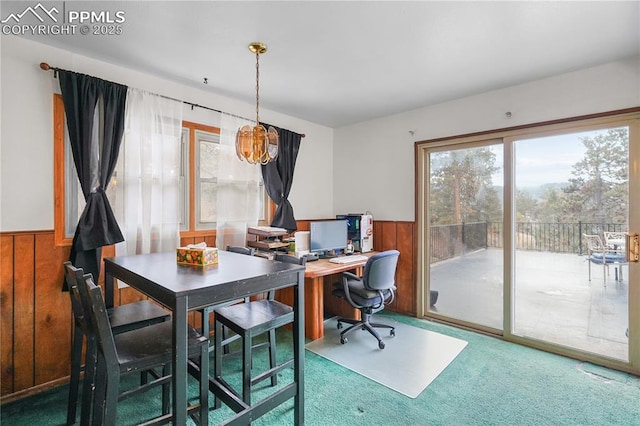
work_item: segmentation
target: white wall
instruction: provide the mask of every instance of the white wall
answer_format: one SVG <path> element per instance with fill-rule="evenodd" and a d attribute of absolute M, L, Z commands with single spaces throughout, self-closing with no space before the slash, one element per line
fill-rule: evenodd
<path fill-rule="evenodd" d="M 330 128 L 262 109 L 261 116 L 264 120 L 306 135 L 302 142 L 290 198 L 298 219 L 326 218 L 336 214 L 371 211 L 378 220 L 414 221 L 414 143 L 418 141 L 631 107 L 640 106 L 640 57 L 583 70 L 336 129 Z M 0 231 L 41 230 L 53 229 L 53 192 L 52 93 L 58 89 L 52 73 L 40 71 L 39 62 L 91 75 L 236 114 L 251 117 L 254 106 L 76 54 L 12 36 L 1 35 L 0 173 Z M 185 108 L 185 119 L 215 125 L 214 114 L 205 110 Z M 512 112 L 512 119 L 505 118 L 506 110 Z"/>
<path fill-rule="evenodd" d="M 334 142 L 334 168 L 336 175 L 333 196 L 335 213 L 372 211 L 375 220 L 414 221 L 414 143 L 418 141 L 546 121 L 620 109 L 640 106 L 640 57 L 631 60 L 616 62 L 474 96 L 353 125 L 335 129 Z M 508 110 L 513 114 L 509 120 L 505 115 Z"/>
<path fill-rule="evenodd" d="M 250 118 L 255 106 L 168 81 L 163 79 L 13 36 L 1 35 L 0 126 L 0 231 L 53 230 L 53 141 L 52 94 L 59 91 L 52 72 L 44 72 L 39 67 L 39 62 L 46 62 L 53 66 L 91 75 L 163 95 L 195 103 Z M 270 111 L 261 109 L 261 118 L 268 122 L 306 135 L 301 145 L 290 197 L 297 219 L 308 219 L 331 216 L 333 212 L 332 192 L 333 188 L 333 129 Z M 184 119 L 205 124 L 217 125 L 216 113 L 198 108 L 193 110 L 185 104 Z"/>

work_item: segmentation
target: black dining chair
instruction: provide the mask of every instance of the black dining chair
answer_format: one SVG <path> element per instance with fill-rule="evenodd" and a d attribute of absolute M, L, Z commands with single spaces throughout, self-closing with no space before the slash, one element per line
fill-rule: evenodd
<path fill-rule="evenodd" d="M 71 290 L 69 292 L 74 320 L 74 330 L 72 338 L 71 363 L 71 369 L 67 411 L 67 425 L 76 423 L 81 371 L 85 371 L 85 378 L 83 395 L 87 395 L 92 372 L 85 369 L 86 364 L 86 356 L 83 367 L 82 350 L 88 330 L 83 325 L 83 310 L 78 299 L 75 298 Z M 144 300 L 114 307 L 107 310 L 112 330 L 114 335 L 170 320 L 171 316 L 168 311 L 148 300 Z M 82 269 L 74 267 L 70 261 L 63 263 L 65 270 L 65 279 L 69 289 L 77 285 L 78 280 L 82 280 L 84 273 Z M 86 414 L 81 414 L 81 421 L 84 425 L 87 420 Z M 146 381 L 144 374 L 140 381 Z M 84 408 L 85 403 L 81 404 Z"/>
<path fill-rule="evenodd" d="M 247 404 L 251 405 L 251 388 L 256 384 L 270 377 L 272 386 L 277 386 L 277 373 L 293 363 L 293 358 L 277 365 L 276 344 L 276 329 L 293 322 L 293 308 L 285 304 L 275 300 L 275 289 L 268 292 L 266 298 L 245 303 L 215 308 L 214 355 L 214 376 L 224 382 L 222 375 L 222 361 L 224 356 L 224 348 L 230 343 L 233 338 L 225 339 L 222 332 L 224 326 L 242 338 L 242 397 L 238 392 L 232 391 Z M 253 353 L 256 349 L 266 346 L 268 350 L 270 369 L 252 378 Z M 280 253 L 275 253 L 274 261 L 305 265 L 306 259 Z M 254 338 L 264 333 L 268 334 L 266 342 L 254 344 Z M 220 403 L 216 397 L 215 408 L 219 407 Z"/>
<path fill-rule="evenodd" d="M 88 340 L 93 341 L 92 358 L 87 361 L 87 371 L 95 365 L 95 382 L 92 390 L 91 424 L 102 425 L 116 425 L 117 403 L 130 397 L 147 391 L 156 386 L 162 386 L 162 414 L 148 422 L 154 424 L 168 423 L 172 420 L 169 410 L 169 393 L 171 377 L 171 364 L 173 357 L 173 322 L 164 322 L 114 335 L 100 288 L 94 284 L 91 275 L 87 273 L 72 289 L 75 298 L 79 300 L 83 310 L 84 326 L 88 332 Z M 191 415 L 197 414 L 196 418 L 200 424 L 208 425 L 208 339 L 189 326 L 187 331 L 188 343 L 188 357 L 203 366 L 199 376 L 199 403 L 188 410 Z M 162 373 L 153 380 L 120 392 L 120 378 L 125 375 L 145 371 L 156 371 L 161 368 Z"/>

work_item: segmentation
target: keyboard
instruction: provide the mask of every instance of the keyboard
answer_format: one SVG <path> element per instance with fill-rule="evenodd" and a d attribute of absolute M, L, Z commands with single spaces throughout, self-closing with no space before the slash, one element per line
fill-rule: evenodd
<path fill-rule="evenodd" d="M 351 255 L 349 256 L 342 256 L 336 257 L 329 259 L 329 262 L 340 264 L 344 264 L 364 261 L 368 260 L 368 257 L 363 255 Z"/>

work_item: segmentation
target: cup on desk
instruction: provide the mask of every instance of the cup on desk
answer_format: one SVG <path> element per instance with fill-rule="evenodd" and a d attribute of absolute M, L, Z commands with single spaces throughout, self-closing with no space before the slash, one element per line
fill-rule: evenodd
<path fill-rule="evenodd" d="M 354 251 L 354 246 L 351 241 L 352 240 L 349 240 L 347 245 L 344 251 L 344 253 L 348 255 L 353 253 Z"/>

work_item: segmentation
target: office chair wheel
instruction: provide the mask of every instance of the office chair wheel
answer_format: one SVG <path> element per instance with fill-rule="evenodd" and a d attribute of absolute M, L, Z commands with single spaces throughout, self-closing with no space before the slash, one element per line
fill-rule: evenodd
<path fill-rule="evenodd" d="M 395 336 L 395 329 L 390 329 L 390 336 Z"/>
<path fill-rule="evenodd" d="M 385 343 L 383 341 L 379 341 L 379 345 L 378 345 L 381 350 L 385 348 Z"/>
<path fill-rule="evenodd" d="M 341 337 L 340 339 L 340 343 L 343 344 L 347 343 L 348 341 L 349 340 L 345 337 Z"/>

